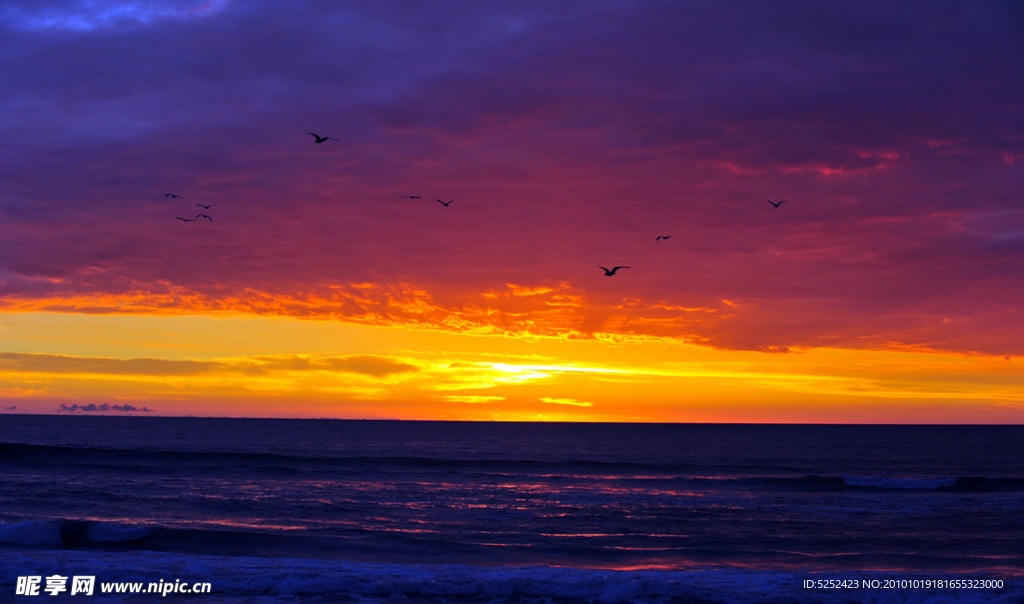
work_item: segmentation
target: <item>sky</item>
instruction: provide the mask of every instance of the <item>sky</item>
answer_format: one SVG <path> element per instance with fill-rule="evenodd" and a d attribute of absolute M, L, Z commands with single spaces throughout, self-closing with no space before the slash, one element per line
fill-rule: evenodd
<path fill-rule="evenodd" d="M 1014 1 L 848 2 L 553 0 L 341 3 L 273 0 L 18 0 L 0 5 L 0 413 L 572 421 L 928 423 L 1022 423 L 1024 409 L 1024 6 Z M 600 267 L 627 266 L 609 278 Z"/>

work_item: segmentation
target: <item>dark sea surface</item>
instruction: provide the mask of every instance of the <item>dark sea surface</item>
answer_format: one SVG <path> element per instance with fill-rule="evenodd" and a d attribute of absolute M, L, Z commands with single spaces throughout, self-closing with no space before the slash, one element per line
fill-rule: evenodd
<path fill-rule="evenodd" d="M 0 601 L 137 602 L 157 601 L 244 602 L 1022 602 L 1024 569 L 1024 426 L 890 426 L 490 423 L 3 415 L 0 423 Z M 15 595 L 18 577 L 94 575 L 98 582 L 210 582 L 213 594 L 191 596 Z M 1003 589 L 906 586 L 891 581 L 1004 580 Z M 806 582 L 847 581 L 843 588 L 804 587 Z"/>

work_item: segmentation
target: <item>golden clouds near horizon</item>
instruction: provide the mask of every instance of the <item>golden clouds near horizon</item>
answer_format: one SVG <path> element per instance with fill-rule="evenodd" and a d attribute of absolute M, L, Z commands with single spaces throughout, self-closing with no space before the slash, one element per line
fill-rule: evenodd
<path fill-rule="evenodd" d="M 1024 420 L 1024 379 L 1014 359 L 907 351 L 809 349 L 785 354 L 717 350 L 663 338 L 526 339 L 502 335 L 481 336 L 393 326 L 387 327 L 273 317 L 225 316 L 86 315 L 55 313 L 6 313 L 0 322 L 4 350 L 0 351 L 0 409 L 10 412 L 52 413 L 71 406 L 120 402 L 123 408 L 145 408 L 162 415 L 245 416 L 555 421 L 1010 423 Z"/>

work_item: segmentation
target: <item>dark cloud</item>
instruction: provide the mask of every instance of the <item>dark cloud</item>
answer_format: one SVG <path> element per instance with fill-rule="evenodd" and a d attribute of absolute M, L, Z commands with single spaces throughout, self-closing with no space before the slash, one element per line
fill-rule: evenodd
<path fill-rule="evenodd" d="M 82 405 L 76 404 L 69 405 L 62 403 L 58 409 L 61 412 L 141 412 L 149 413 L 155 411 L 147 407 L 139 407 L 129 404 L 99 404 L 91 403 Z"/>

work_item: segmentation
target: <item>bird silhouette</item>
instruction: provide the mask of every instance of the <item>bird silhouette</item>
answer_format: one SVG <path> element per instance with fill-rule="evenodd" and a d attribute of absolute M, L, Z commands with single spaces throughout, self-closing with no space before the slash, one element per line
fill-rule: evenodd
<path fill-rule="evenodd" d="M 403 198 L 414 199 L 419 199 L 423 198 L 421 196 L 411 195 L 404 195 Z"/>
<path fill-rule="evenodd" d="M 212 224 L 213 220 L 209 215 L 203 214 L 197 214 L 196 217 L 196 221 L 200 218 L 204 218 L 208 219 Z"/>
<path fill-rule="evenodd" d="M 176 216 L 177 219 L 186 222 L 191 222 L 199 220 L 197 219 L 189 219 Z"/>
<path fill-rule="evenodd" d="M 194 204 L 205 209 L 208 209 L 218 204 L 215 204 L 217 203 L 206 205 L 198 203 L 197 203 Z"/>
<path fill-rule="evenodd" d="M 767 200 L 772 206 L 777 208 L 787 201 L 788 200 L 782 200 L 778 202 L 772 202 L 771 200 Z"/>
<path fill-rule="evenodd" d="M 445 202 L 439 199 L 436 199 L 436 201 L 447 207 L 454 201 L 454 199 L 447 202 Z"/>
<path fill-rule="evenodd" d="M 605 271 L 604 276 L 614 276 L 619 269 L 630 268 L 629 266 L 616 266 L 609 270 L 608 268 L 602 266 L 598 266 Z"/>
<path fill-rule="evenodd" d="M 311 132 L 307 133 L 315 137 L 315 143 L 320 144 L 328 140 L 333 140 L 337 141 L 340 140 L 333 137 L 326 136 L 322 137 L 321 136 Z"/>
<path fill-rule="evenodd" d="M 168 197 L 181 199 L 184 198 L 180 195 L 172 193 L 169 193 L 165 194 L 165 197 Z"/>
<path fill-rule="evenodd" d="M 657 236 L 656 239 L 656 241 L 663 239 L 668 239 L 673 237 L 671 236 Z"/>

